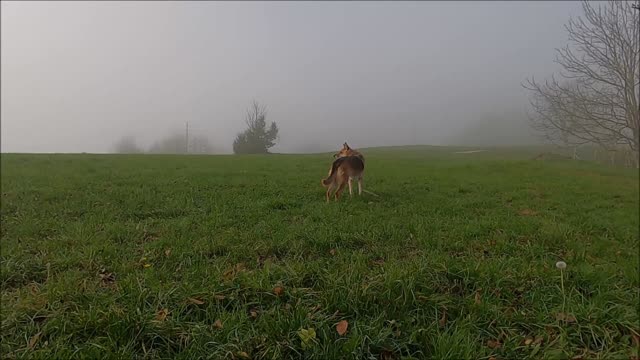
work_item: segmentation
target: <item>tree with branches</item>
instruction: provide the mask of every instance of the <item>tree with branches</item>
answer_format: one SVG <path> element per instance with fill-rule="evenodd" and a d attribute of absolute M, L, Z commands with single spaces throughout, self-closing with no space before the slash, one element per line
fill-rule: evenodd
<path fill-rule="evenodd" d="M 278 127 L 274 121 L 267 128 L 266 117 L 266 108 L 254 100 L 247 112 L 245 120 L 247 129 L 238 135 L 234 141 L 233 146 L 234 153 L 239 154 L 266 154 L 270 148 L 274 146 L 278 136 Z"/>
<path fill-rule="evenodd" d="M 522 86 L 531 91 L 532 126 L 552 142 L 575 147 L 585 144 L 595 145 L 609 152 L 624 150 L 632 152 L 635 156 L 635 166 L 639 166 L 638 155 L 640 144 L 640 14 L 629 1 L 610 0 L 604 5 L 595 6 L 587 0 L 582 2 L 583 16 L 570 19 L 565 28 L 568 34 L 569 43 L 565 48 L 557 49 L 556 62 L 563 68 L 558 75 L 553 75 L 550 80 L 539 82 L 531 78 Z"/>

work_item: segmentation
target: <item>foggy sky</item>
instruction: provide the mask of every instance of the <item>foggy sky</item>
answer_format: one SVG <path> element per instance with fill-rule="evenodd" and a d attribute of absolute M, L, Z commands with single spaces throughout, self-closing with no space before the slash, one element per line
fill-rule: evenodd
<path fill-rule="evenodd" d="M 580 15 L 580 2 L 259 2 L 37 2 L 1 2 L 1 152 L 108 152 L 120 137 L 131 134 L 145 147 L 174 131 L 183 131 L 187 120 L 193 132 L 210 137 L 214 145 L 229 151 L 235 134 L 243 129 L 245 110 L 253 99 L 268 106 L 268 120 L 278 121 L 281 141 L 272 151 L 288 152 L 333 150 L 347 140 L 354 147 L 413 144 L 442 145 L 479 120 L 481 114 L 526 109 L 526 91 L 519 86 L 527 76 L 546 77 L 556 70 L 553 60 L 554 50 L 568 41 L 563 26 L 570 16 Z"/>

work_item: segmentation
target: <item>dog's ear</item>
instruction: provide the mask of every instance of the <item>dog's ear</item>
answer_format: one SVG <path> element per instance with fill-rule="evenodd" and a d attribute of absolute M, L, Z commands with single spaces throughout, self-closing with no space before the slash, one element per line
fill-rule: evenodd
<path fill-rule="evenodd" d="M 346 142 L 343 144 L 343 148 L 347 150 L 351 149 L 350 148 L 349 146 Z"/>

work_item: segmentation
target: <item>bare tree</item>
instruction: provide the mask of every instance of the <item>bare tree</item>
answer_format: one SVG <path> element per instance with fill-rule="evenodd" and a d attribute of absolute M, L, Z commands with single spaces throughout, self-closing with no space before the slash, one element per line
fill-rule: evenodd
<path fill-rule="evenodd" d="M 594 144 L 610 152 L 625 147 L 635 154 L 637 167 L 640 143 L 640 12 L 635 10 L 629 1 L 610 0 L 604 5 L 595 7 L 588 1 L 582 1 L 583 17 L 571 18 L 565 28 L 568 34 L 569 45 L 557 51 L 556 62 L 563 68 L 559 75 L 541 83 L 531 78 L 523 86 L 532 92 L 531 103 L 533 111 L 531 118 L 533 127 L 553 142 L 576 147 L 583 144 Z"/>

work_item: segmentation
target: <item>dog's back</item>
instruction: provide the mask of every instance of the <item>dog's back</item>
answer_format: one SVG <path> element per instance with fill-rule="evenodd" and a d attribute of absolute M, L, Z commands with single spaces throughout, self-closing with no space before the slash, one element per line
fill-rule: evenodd
<path fill-rule="evenodd" d="M 343 157 L 354 156 L 360 158 L 363 164 L 365 160 L 363 154 L 358 151 L 353 149 L 346 143 L 344 143 L 342 148 L 338 153 L 334 154 L 334 157 L 339 158 Z"/>
<path fill-rule="evenodd" d="M 323 185 L 327 186 L 335 182 L 340 184 L 346 181 L 350 178 L 360 178 L 364 170 L 364 161 L 358 156 L 344 156 L 334 160 L 328 178 L 321 181 Z"/>

